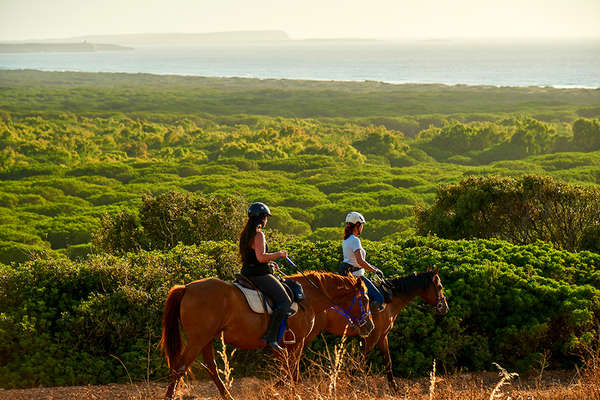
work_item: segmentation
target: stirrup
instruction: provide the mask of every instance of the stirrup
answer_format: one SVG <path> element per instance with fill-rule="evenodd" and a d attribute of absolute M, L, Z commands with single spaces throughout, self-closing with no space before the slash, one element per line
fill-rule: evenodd
<path fill-rule="evenodd" d="M 283 335 L 282 342 L 287 345 L 288 344 L 295 344 L 296 342 L 296 338 L 295 333 L 289 328 L 285 330 Z M 290 339 L 286 338 L 286 334 L 289 332 L 291 334 L 291 338 Z"/>
<path fill-rule="evenodd" d="M 267 342 L 267 346 L 268 346 L 272 349 L 278 351 L 284 351 L 284 348 L 283 348 L 275 341 L 271 342 Z"/>

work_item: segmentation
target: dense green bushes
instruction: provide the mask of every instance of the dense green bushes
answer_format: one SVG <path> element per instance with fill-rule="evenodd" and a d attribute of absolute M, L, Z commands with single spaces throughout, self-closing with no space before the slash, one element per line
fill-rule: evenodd
<path fill-rule="evenodd" d="M 451 312 L 446 317 L 439 317 L 411 305 L 401 313 L 389 338 L 391 352 L 396 370 L 403 375 L 424 374 L 431 368 L 432 357 L 436 359 L 443 369 L 449 371 L 460 369 L 476 370 L 490 368 L 492 360 L 524 372 L 536 368 L 545 352 L 552 355 L 550 366 L 556 368 L 572 366 L 575 361 L 574 352 L 581 341 L 589 343 L 594 336 L 600 316 L 600 256 L 586 252 L 575 254 L 557 250 L 545 243 L 517 246 L 499 241 L 454 241 L 420 238 L 415 238 L 395 243 L 365 242 L 368 260 L 390 276 L 424 270 L 431 265 L 439 265 Z M 298 242 L 287 247 L 297 264 L 308 268 L 319 267 L 334 271 L 340 260 L 341 246 L 339 241 L 335 243 Z"/>
<path fill-rule="evenodd" d="M 548 362 L 552 368 L 570 367 L 577 361 L 573 355 L 580 343 L 590 343 L 600 315 L 600 256 L 589 252 L 571 253 L 557 250 L 544 243 L 518 246 L 499 241 L 450 241 L 437 239 L 416 238 L 395 243 L 364 242 L 370 262 L 379 267 L 390 277 L 425 270 L 428 265 L 439 265 L 451 312 L 443 318 L 411 305 L 400 314 L 390 337 L 390 346 L 397 372 L 403 375 L 425 374 L 429 371 L 433 357 L 447 371 L 488 369 L 495 360 L 508 368 L 524 371 L 537 367 L 543 354 L 550 355 Z M 198 246 L 178 246 L 166 253 L 142 251 L 122 257 L 98 255 L 78 263 L 62 259 L 40 259 L 17 266 L 0 266 L 0 387 L 102 383 L 127 380 L 122 361 L 134 380 L 144 379 L 148 371 L 153 379 L 165 378 L 168 372 L 155 344 L 159 341 L 162 303 L 170 286 L 209 276 L 230 277 L 239 267 L 236 246 L 229 242 L 205 242 Z M 297 241 L 279 244 L 272 241 L 273 249 L 286 248 L 297 265 L 305 269 L 336 270 L 341 257 L 341 243 Z M 252 373 L 253 362 L 245 358 L 240 369 Z M 317 340 L 313 345 L 318 350 L 322 345 Z M 284 272 L 295 272 L 285 264 Z"/>
<path fill-rule="evenodd" d="M 574 186 L 548 178 L 533 176 L 525 176 L 521 178 L 501 178 L 493 177 L 471 177 L 463 179 L 459 184 L 442 186 L 438 191 L 436 201 L 432 207 L 417 209 L 417 232 L 421 234 L 433 233 L 442 237 L 454 239 L 479 237 L 484 238 L 496 237 L 522 244 L 543 240 L 569 250 L 579 250 L 583 249 L 596 250 L 600 237 L 596 237 L 600 229 L 600 190 L 595 187 Z"/>
<path fill-rule="evenodd" d="M 222 198 L 197 196 L 186 193 L 174 191 L 169 191 L 156 196 L 148 195 L 143 197 L 141 206 L 139 210 L 139 221 L 137 216 L 123 211 L 115 215 L 106 214 L 101 221 L 100 229 L 94 238 L 94 243 L 98 250 L 116 254 L 143 249 L 152 249 L 167 250 L 174 247 L 179 243 L 189 245 L 209 240 L 226 240 L 235 241 L 242 229 L 245 218 L 245 201 L 238 197 L 231 196 Z"/>
<path fill-rule="evenodd" d="M 64 259 L 39 259 L 17 267 L 1 266 L 0 314 L 0 387 L 50 385 L 64 385 L 104 383 L 122 379 L 126 374 L 116 357 L 126 365 L 130 374 L 140 380 L 145 375 L 148 362 L 153 376 L 165 376 L 161 357 L 155 345 L 159 339 L 162 304 L 169 288 L 173 285 L 216 274 L 216 260 L 206 254 L 207 250 L 194 247 L 178 247 L 167 253 L 143 252 L 123 258 L 106 255 L 94 257 L 83 263 L 77 264 Z M 149 350 L 151 359 L 147 361 L 146 355 Z"/>
<path fill-rule="evenodd" d="M 307 81 L 284 79 L 210 78 L 182 76 L 159 76 L 147 74 L 57 72 L 24 71 L 0 71 L 4 95 L 0 100 L 0 108 L 9 111 L 35 111 L 46 110 L 56 117 L 64 118 L 73 115 L 63 110 L 86 115 L 127 113 L 141 115 L 149 113 L 172 119 L 184 114 L 191 114 L 208 126 L 215 121 L 220 124 L 254 124 L 257 115 L 282 116 L 293 118 L 327 118 L 331 121 L 352 118 L 366 124 L 385 125 L 388 129 L 403 130 L 410 136 L 432 124 L 436 125 L 443 115 L 454 114 L 460 121 L 489 120 L 508 112 L 559 115 L 569 119 L 577 116 L 598 117 L 597 111 L 600 95 L 593 89 L 563 89 L 523 87 L 504 87 L 428 84 L 411 84 L 397 85 L 371 81 L 359 82 Z"/>
<path fill-rule="evenodd" d="M 339 227 L 341 217 L 351 209 L 359 209 L 382 230 L 369 234 L 369 238 L 386 240 L 411 235 L 414 223 L 413 216 L 380 210 L 401 205 L 432 204 L 437 185 L 458 182 L 464 175 L 550 175 L 570 182 L 600 184 L 600 152 L 592 152 L 598 139 L 598 121 L 578 118 L 575 112 L 560 111 L 554 119 L 549 112 L 533 108 L 547 123 L 520 114 L 474 112 L 473 104 L 463 104 L 461 113 L 452 115 L 437 114 L 403 116 L 305 119 L 250 115 L 171 114 L 110 111 L 100 113 L 64 113 L 61 109 L 36 112 L 4 111 L 0 123 L 0 203 L 2 218 L 10 218 L 11 230 L 20 225 L 56 251 L 87 244 L 101 226 L 100 217 L 105 214 L 136 213 L 144 194 L 157 195 L 171 190 L 223 196 L 241 195 L 249 201 L 266 201 L 278 213 L 276 226 L 285 234 L 314 238 Z M 385 85 L 376 89 L 382 92 L 405 89 L 411 91 L 424 102 L 435 102 L 429 92 L 417 87 L 398 88 Z M 28 102 L 28 89 L 18 82 L 18 73 L 0 73 L 11 78 L 5 83 Z M 207 90 L 228 80 L 191 80 Z M 154 79 L 161 86 L 161 77 L 142 79 L 143 85 L 133 76 L 131 85 L 140 89 Z M 49 83 L 55 74 L 40 74 L 48 77 L 39 90 L 53 92 L 57 87 Z M 80 95 L 81 88 L 73 88 L 59 79 L 64 94 Z M 17 245 L 27 244 L 30 238 L 16 236 L 5 242 Z M 477 89 L 448 88 L 449 92 L 476 94 Z M 164 100 L 156 92 L 146 94 L 157 103 Z M 88 87 L 92 100 L 102 88 Z M 256 82 L 230 82 L 238 88 Z M 183 96 L 187 89 L 181 85 L 175 91 Z M 379 92 L 368 89 L 363 96 L 374 96 Z M 342 83 L 339 89 L 347 94 L 352 92 Z M 23 72 L 34 80 L 40 77 L 35 73 Z M 371 85 L 349 85 L 364 90 Z M 555 97 L 570 97 L 556 90 Z M 226 106 L 220 112 L 232 112 Z"/>

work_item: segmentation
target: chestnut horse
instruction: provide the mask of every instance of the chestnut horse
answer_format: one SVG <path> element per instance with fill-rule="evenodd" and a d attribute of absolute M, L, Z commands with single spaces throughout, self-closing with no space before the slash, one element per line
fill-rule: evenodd
<path fill-rule="evenodd" d="M 218 375 L 214 355 L 213 339 L 219 337 L 223 333 L 225 343 L 243 349 L 258 349 L 266 346 L 261 339 L 268 326 L 268 315 L 251 312 L 243 293 L 231 283 L 214 278 L 207 278 L 184 285 L 174 286 L 169 292 L 164 306 L 161 344 L 170 370 L 169 383 L 165 398 L 171 399 L 178 382 L 202 351 L 205 367 L 224 399 L 233 399 Z M 359 335 L 365 337 L 373 330 L 373 323 L 368 307 L 367 290 L 362 280 L 355 277 L 345 277 L 331 273 L 312 272 L 288 276 L 301 284 L 304 290 L 306 299 L 302 302 L 296 314 L 289 318 L 288 327 L 295 333 L 296 343 L 286 346 L 287 354 L 276 354 L 277 358 L 292 367 L 291 376 L 296 381 L 298 377 L 299 359 L 307 336 L 311 332 L 316 314 L 334 305 L 346 311 L 347 316 L 344 320 L 351 323 Z M 180 322 L 187 337 L 187 343 L 184 347 L 180 330 Z"/>
<path fill-rule="evenodd" d="M 394 322 L 399 312 L 411 302 L 414 297 L 419 296 L 427 303 L 434 308 L 438 314 L 444 315 L 450 310 L 443 292 L 443 287 L 437 271 L 429 268 L 427 272 L 417 273 L 403 277 L 384 281 L 385 285 L 392 290 L 392 299 L 382 311 L 373 314 L 375 329 L 365 338 L 364 352 L 365 356 L 372 351 L 376 344 L 383 356 L 390 388 L 394 391 L 398 389 L 394 379 L 387 335 L 393 327 Z M 339 336 L 343 335 L 347 327 L 346 321 L 339 313 L 332 309 L 327 309 L 316 316 L 314 329 L 306 340 L 306 344 L 310 343 L 323 329 L 332 334 Z M 354 332 L 347 330 L 346 336 L 355 336 Z"/>

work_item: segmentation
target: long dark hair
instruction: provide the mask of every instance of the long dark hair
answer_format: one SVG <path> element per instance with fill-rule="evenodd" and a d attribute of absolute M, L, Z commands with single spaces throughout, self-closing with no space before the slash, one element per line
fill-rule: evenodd
<path fill-rule="evenodd" d="M 358 223 L 347 223 L 344 230 L 344 240 L 346 240 L 349 236 L 353 234 L 354 228 L 356 226 L 360 225 L 360 222 L 356 222 Z"/>
<path fill-rule="evenodd" d="M 267 215 L 260 216 L 253 216 L 249 217 L 247 222 L 240 234 L 239 247 L 239 251 L 241 256 L 242 262 L 247 262 L 246 257 L 248 252 L 251 247 L 250 244 L 253 240 L 257 232 L 257 228 L 260 226 L 263 227 Z"/>

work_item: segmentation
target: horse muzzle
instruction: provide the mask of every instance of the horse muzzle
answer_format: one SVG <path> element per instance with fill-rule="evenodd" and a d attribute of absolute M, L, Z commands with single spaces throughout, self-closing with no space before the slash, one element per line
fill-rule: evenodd
<path fill-rule="evenodd" d="M 442 298 L 442 299 L 438 301 L 434 308 L 435 308 L 435 312 L 440 315 L 446 315 L 449 311 L 449 307 L 447 303 L 445 298 Z"/>
<path fill-rule="evenodd" d="M 359 336 L 364 337 L 366 337 L 373 331 L 374 327 L 374 323 L 369 319 L 365 319 L 359 324 L 355 327 Z"/>

